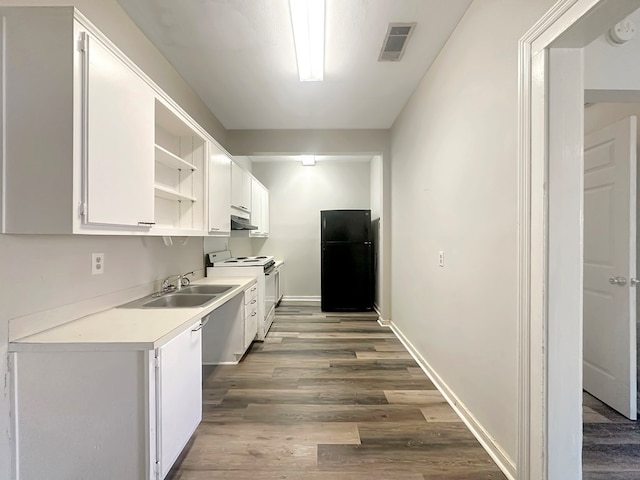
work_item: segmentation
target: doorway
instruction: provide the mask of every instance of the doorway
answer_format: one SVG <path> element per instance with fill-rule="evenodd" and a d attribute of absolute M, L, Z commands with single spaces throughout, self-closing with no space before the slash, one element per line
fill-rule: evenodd
<path fill-rule="evenodd" d="M 604 475 L 640 475 L 640 461 L 635 453 L 640 437 L 636 422 L 638 406 L 637 367 L 636 290 L 634 286 L 636 274 L 636 236 L 637 172 L 636 168 L 638 127 L 636 113 L 640 113 L 640 104 L 600 103 L 588 105 L 585 109 L 584 190 L 584 245 L 583 428 L 582 454 L 583 480 L 600 478 Z"/>
<path fill-rule="evenodd" d="M 520 45 L 520 98 L 519 273 L 519 350 L 520 354 L 518 479 L 556 479 L 576 480 L 582 478 L 582 426 L 583 240 L 581 219 L 583 211 L 583 125 L 585 89 L 583 49 L 615 24 L 640 7 L 640 1 L 624 0 L 561 0 L 522 38 Z"/>

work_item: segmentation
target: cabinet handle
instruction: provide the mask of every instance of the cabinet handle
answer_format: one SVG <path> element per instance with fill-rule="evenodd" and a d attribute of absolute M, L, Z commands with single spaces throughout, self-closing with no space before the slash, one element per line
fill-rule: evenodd
<path fill-rule="evenodd" d="M 203 323 L 200 323 L 197 327 L 191 330 L 192 332 L 196 332 L 202 329 L 204 325 Z"/>
<path fill-rule="evenodd" d="M 250 315 L 252 316 L 256 316 L 257 314 L 257 312 L 254 312 Z"/>
<path fill-rule="evenodd" d="M 254 299 L 249 303 L 254 304 L 255 304 L 257 300 L 255 299 Z"/>
<path fill-rule="evenodd" d="M 257 287 L 258 286 L 254 286 L 250 291 L 252 292 L 256 291 Z"/>
<path fill-rule="evenodd" d="M 138 225 L 143 226 L 151 226 L 157 224 L 154 222 L 144 222 L 140 221 L 139 220 Z"/>
<path fill-rule="evenodd" d="M 218 231 L 221 229 L 219 228 L 212 227 L 211 229 L 210 227 L 210 231 Z"/>

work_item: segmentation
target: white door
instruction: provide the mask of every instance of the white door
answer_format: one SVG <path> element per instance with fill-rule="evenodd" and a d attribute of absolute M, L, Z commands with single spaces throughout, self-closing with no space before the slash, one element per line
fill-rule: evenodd
<path fill-rule="evenodd" d="M 584 183 L 584 389 L 591 394 L 634 421 L 637 416 L 636 351 L 636 298 L 631 279 L 636 277 L 636 117 L 630 117 L 585 137 Z"/>

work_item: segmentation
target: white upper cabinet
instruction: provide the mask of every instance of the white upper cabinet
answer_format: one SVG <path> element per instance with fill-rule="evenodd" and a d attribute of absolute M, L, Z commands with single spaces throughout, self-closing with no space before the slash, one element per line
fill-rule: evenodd
<path fill-rule="evenodd" d="M 269 236 L 270 231 L 269 228 L 270 221 L 269 198 L 269 192 L 266 186 L 263 190 L 262 207 L 262 222 L 261 229 L 264 235 L 265 236 Z"/>
<path fill-rule="evenodd" d="M 0 37 L 4 66 L 2 99 L 5 115 L 2 142 L 5 152 L 2 165 L 5 189 L 2 207 L 1 233 L 180 235 L 207 235 L 207 193 L 208 145 L 212 138 L 85 18 L 72 7 L 0 7 L 0 14 L 4 20 Z"/>
<path fill-rule="evenodd" d="M 259 228 L 255 230 L 251 230 L 248 236 L 255 237 L 265 237 L 269 235 L 269 192 L 261 183 L 254 179 L 251 179 L 252 183 L 252 189 L 251 196 L 252 200 L 251 215 L 251 223 Z"/>
<path fill-rule="evenodd" d="M 232 163 L 231 182 L 231 205 L 233 214 L 249 218 L 248 214 L 251 210 L 252 179 L 249 174 L 234 162 Z"/>
<path fill-rule="evenodd" d="M 118 51 L 73 8 L 30 8 L 2 7 L 0 13 L 4 19 L 2 43 L 5 79 L 3 97 L 5 116 L 4 147 L 5 193 L 3 233 L 147 233 L 153 221 L 153 138 L 154 92 Z"/>
<path fill-rule="evenodd" d="M 81 142 L 82 146 L 82 166 L 86 182 L 83 203 L 83 222 L 97 225 L 149 226 L 154 223 L 153 187 L 154 169 L 153 163 L 154 119 L 154 94 L 150 87 L 97 39 L 87 32 L 81 31 L 82 67 L 82 107 L 83 129 Z"/>
<path fill-rule="evenodd" d="M 230 236 L 230 221 L 229 206 L 231 203 L 231 176 L 232 162 L 230 157 L 221 148 L 214 144 L 210 144 L 209 161 L 209 180 L 208 184 L 209 194 L 209 235 L 214 236 Z"/>

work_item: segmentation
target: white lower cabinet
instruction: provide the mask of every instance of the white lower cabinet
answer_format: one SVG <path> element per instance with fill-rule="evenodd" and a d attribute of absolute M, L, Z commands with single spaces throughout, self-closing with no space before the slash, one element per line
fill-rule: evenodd
<path fill-rule="evenodd" d="M 255 284 L 244 292 L 244 340 L 242 348 L 242 354 L 248 349 L 255 338 L 256 338 L 258 326 L 258 299 L 257 292 L 258 286 Z"/>
<path fill-rule="evenodd" d="M 164 478 L 200 422 L 202 413 L 201 394 L 201 322 L 191 324 L 169 342 L 156 350 L 118 350 L 94 351 L 23 351 L 11 353 L 14 411 L 16 480 L 58 480 L 81 479 L 103 480 L 124 479 L 158 480 Z"/>
<path fill-rule="evenodd" d="M 202 371 L 201 367 L 202 325 L 198 324 L 184 332 L 167 344 L 157 350 L 158 365 L 156 372 L 157 409 L 156 414 L 157 421 L 158 455 L 160 478 L 165 477 L 202 419 Z"/>

